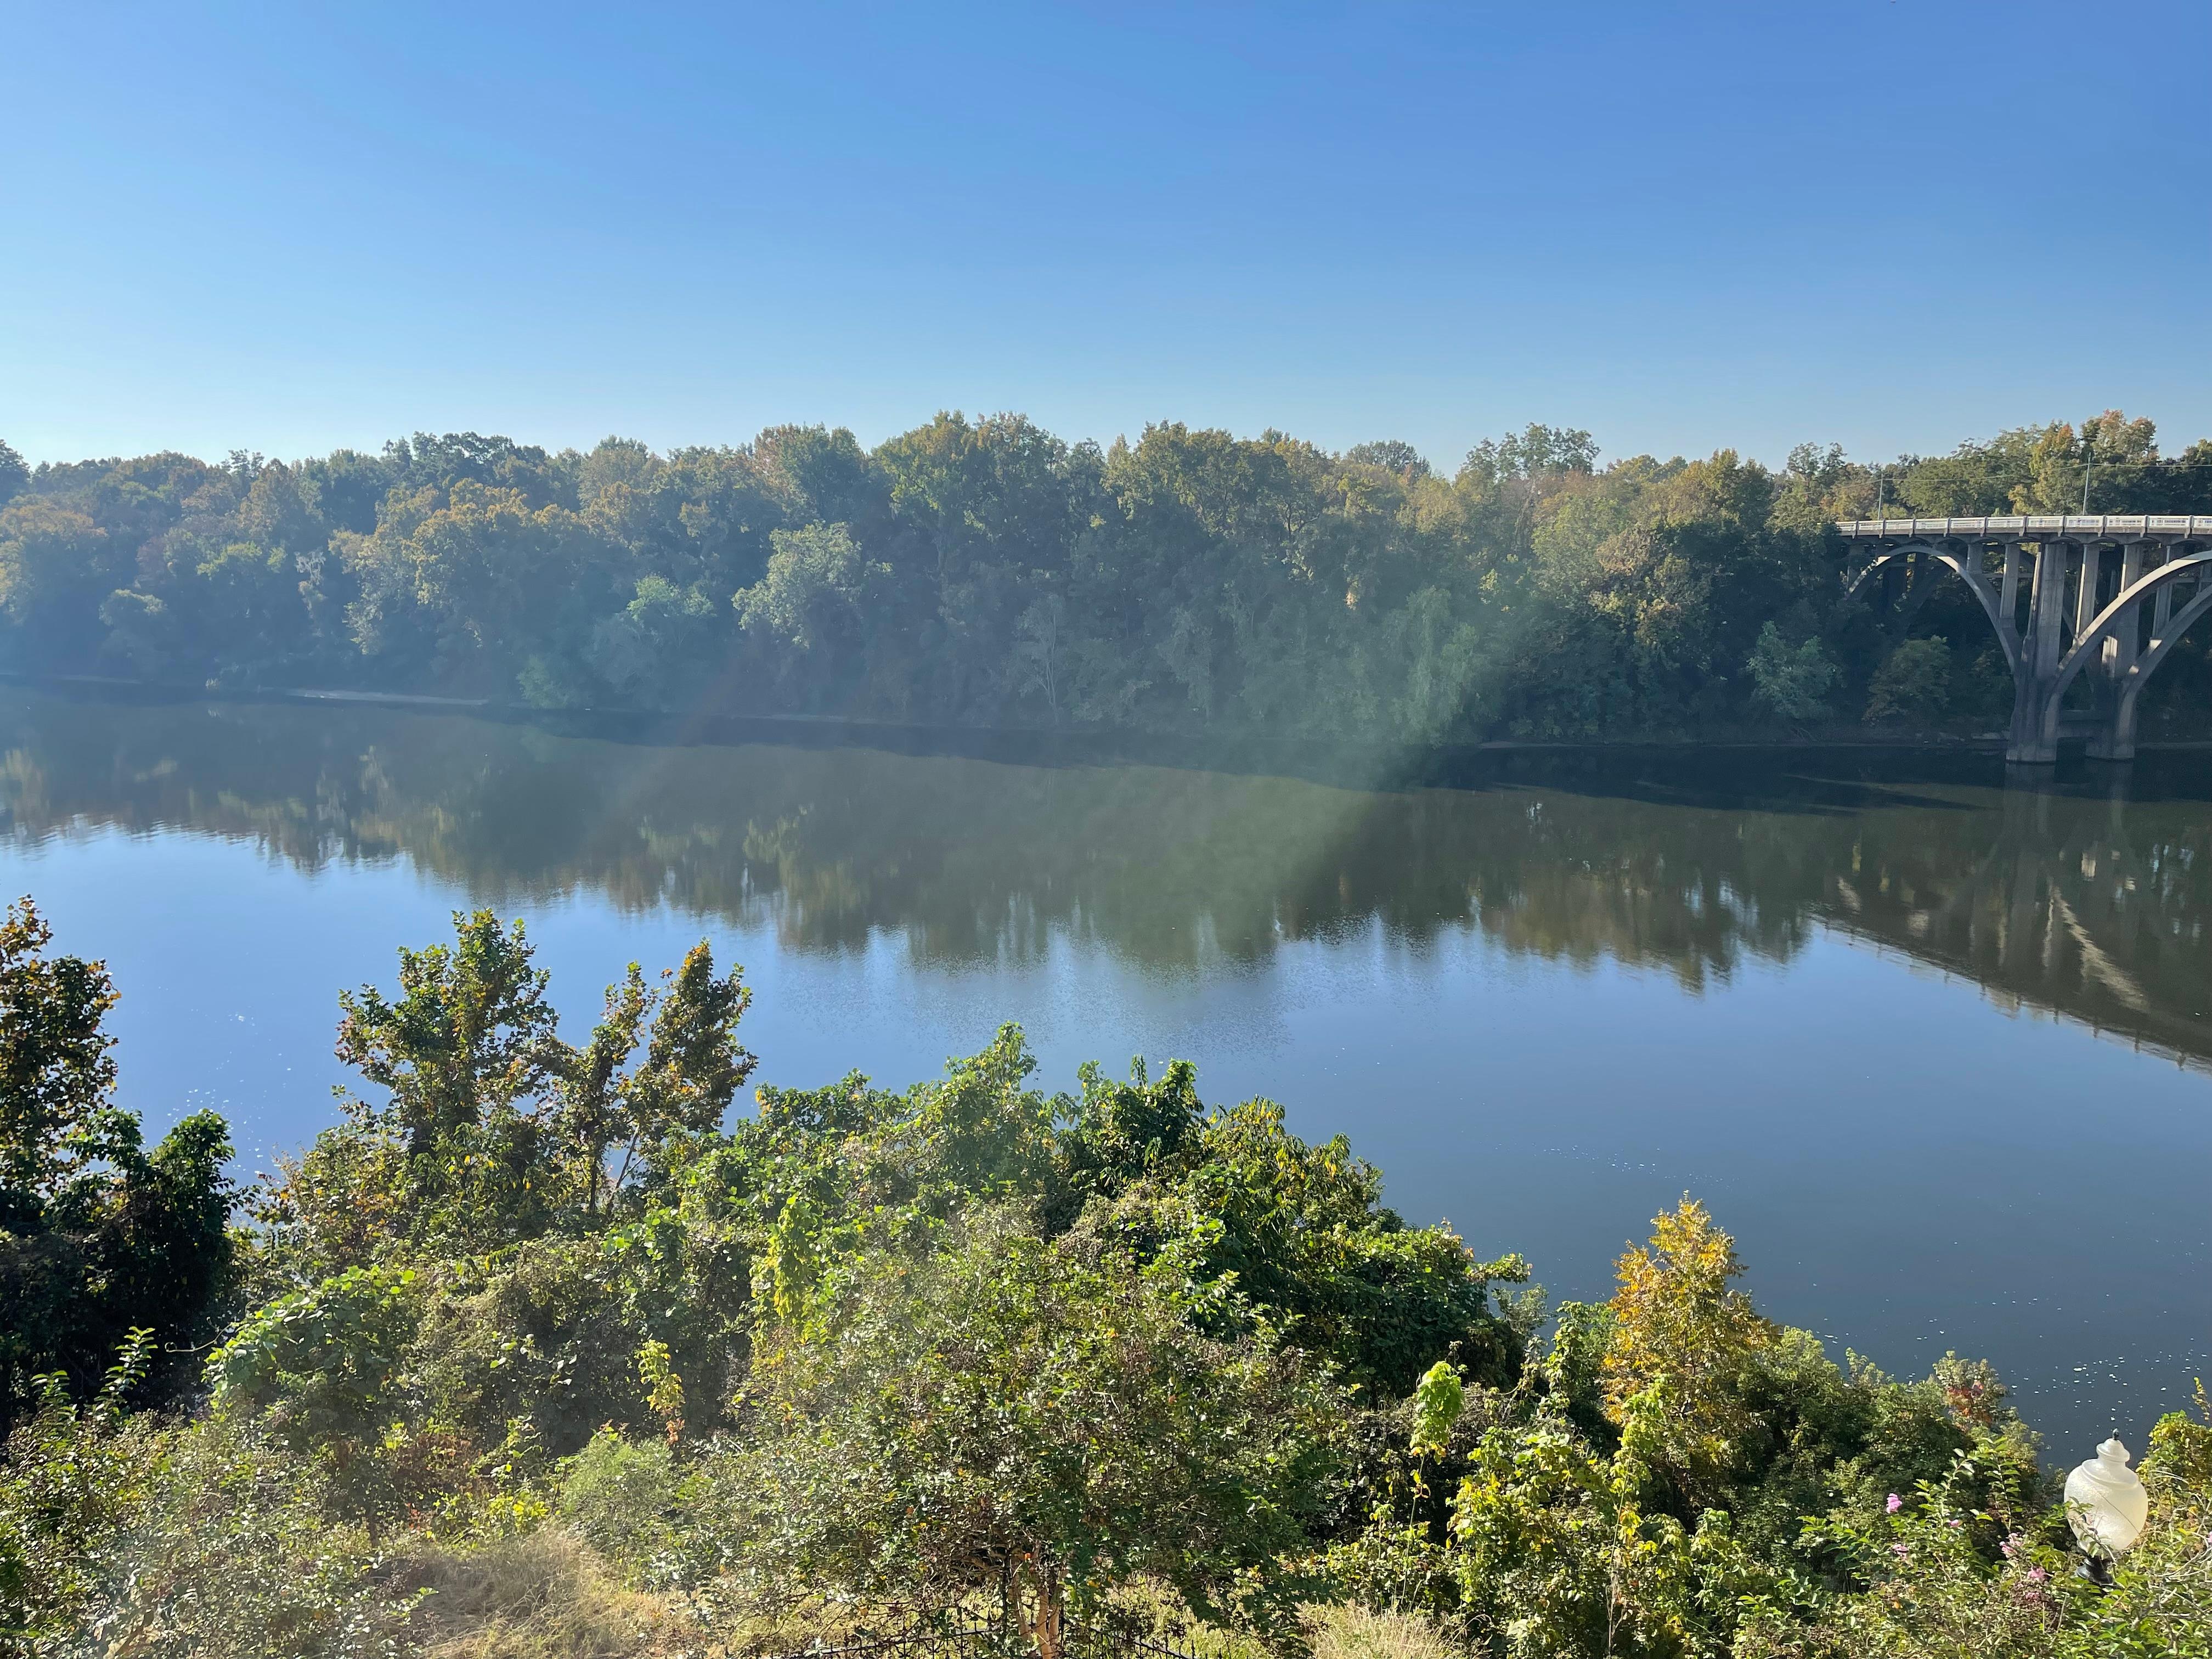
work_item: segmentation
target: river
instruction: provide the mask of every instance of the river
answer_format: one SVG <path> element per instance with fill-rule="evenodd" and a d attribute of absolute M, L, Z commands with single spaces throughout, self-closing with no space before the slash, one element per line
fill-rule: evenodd
<path fill-rule="evenodd" d="M 1952 1350 L 1994 1360 L 2063 1462 L 2113 1428 L 2134 1448 L 2212 1359 L 2212 757 L 2147 757 L 2119 780 L 2082 767 L 2020 787 L 1986 755 L 1864 750 L 1524 752 L 1398 766 L 1393 787 L 1352 787 L 1291 757 L 1238 770 L 1041 739 L 930 740 L 793 725 L 697 732 L 575 720 L 538 725 L 426 708 L 143 702 L 0 689 L 0 881 L 39 898 L 66 951 L 106 957 L 118 983 L 122 1095 L 156 1127 L 204 1105 L 231 1118 L 248 1174 L 332 1121 L 337 989 L 393 977 L 395 945 L 434 942 L 463 905 L 525 917 L 573 1036 L 629 960 L 658 969 L 702 935 L 757 988 L 744 1032 L 767 1082 L 814 1085 L 855 1069 L 902 1086 L 1020 1021 L 1050 1086 L 1071 1086 L 1080 1060 L 1190 1058 L 1210 1100 L 1273 1097 L 1303 1135 L 1346 1134 L 1409 1219 L 1447 1218 L 1482 1255 L 1522 1251 L 1555 1298 L 1607 1294 L 1613 1258 L 1686 1190 L 1735 1233 L 1762 1310 L 1906 1374 Z"/>

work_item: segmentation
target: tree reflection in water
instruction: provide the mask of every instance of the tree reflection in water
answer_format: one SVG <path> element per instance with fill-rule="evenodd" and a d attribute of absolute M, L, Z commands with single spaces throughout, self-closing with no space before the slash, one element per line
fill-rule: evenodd
<path fill-rule="evenodd" d="M 1509 950 L 1559 961 L 1662 966 L 1692 992 L 1752 957 L 1788 960 L 1824 924 L 1977 981 L 1994 1000 L 2054 1012 L 2191 1061 L 2212 1060 L 2212 949 L 2206 941 L 2212 761 L 2148 756 L 2117 781 L 2091 772 L 2008 789 L 2000 763 L 1982 756 L 1834 751 L 1518 751 L 1424 759 L 1376 790 L 1311 778 L 1129 761 L 1044 739 L 963 740 L 964 753 L 895 752 L 805 726 L 756 727 L 778 742 L 659 742 L 609 721 L 556 731 L 469 716 L 346 706 L 137 704 L 0 693 L 0 809 L 18 841 L 106 827 L 185 830 L 249 841 L 299 866 L 401 857 L 494 904 L 593 889 L 626 908 L 669 904 L 748 926 L 770 921 L 791 948 L 840 951 L 888 932 L 921 964 L 1025 960 L 1066 934 L 1158 971 L 1264 959 L 1283 942 L 1336 934 L 1377 920 L 1410 945 L 1472 926 Z"/>

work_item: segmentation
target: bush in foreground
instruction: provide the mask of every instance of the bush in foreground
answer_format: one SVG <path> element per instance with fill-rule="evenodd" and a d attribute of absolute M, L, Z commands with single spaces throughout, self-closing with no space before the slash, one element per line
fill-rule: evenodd
<path fill-rule="evenodd" d="M 762 1090 L 757 1115 L 726 1131 L 709 1122 L 751 1063 L 733 1038 L 744 994 L 699 951 L 657 995 L 631 970 L 589 1045 L 562 1043 L 520 931 L 461 917 L 454 951 L 409 956 L 401 1003 L 353 999 L 348 1030 L 394 1095 L 328 1133 L 264 1201 L 244 1264 L 252 1301 L 206 1360 L 206 1395 L 151 1381 L 163 1339 L 139 1328 L 88 1381 L 82 1358 L 24 1381 L 0 1469 L 0 1655 L 765 1654 L 963 1613 L 993 1615 L 1055 1659 L 1073 1624 L 1181 1635 L 1208 1659 L 1312 1647 L 1343 1659 L 1465 1652 L 1508 1659 L 1808 1659 L 1965 1653 L 2003 1659 L 2212 1653 L 2212 1420 L 2165 1419 L 2144 1457 L 2151 1526 L 2105 1590 L 2074 1576 L 2069 1531 L 2028 1435 L 1988 1367 L 1948 1357 L 1924 1380 L 1902 1382 L 1763 1317 L 1742 1291 L 1734 1242 L 1689 1199 L 1620 1260 L 1617 1294 L 1544 1317 L 1516 1258 L 1485 1264 L 1445 1229 L 1407 1227 L 1343 1142 L 1303 1143 L 1267 1102 L 1208 1109 L 1187 1066 L 1045 1096 L 1017 1030 L 913 1089 Z M 76 1001 L 75 1048 L 36 1048 L 37 1022 L 0 1023 L 7 1076 L 65 1079 L 102 1122 L 100 994 Z M 120 1165 L 75 1153 L 61 1182 L 106 1182 Z M 17 1330 L 17 1353 L 59 1352 L 52 1328 Z M 18 1006 L 51 977 L 19 977 Z"/>

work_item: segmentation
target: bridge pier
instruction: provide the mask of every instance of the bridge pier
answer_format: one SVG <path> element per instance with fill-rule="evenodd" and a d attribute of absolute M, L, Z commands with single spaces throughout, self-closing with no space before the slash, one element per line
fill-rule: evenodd
<path fill-rule="evenodd" d="M 2100 647 L 2100 659 L 2089 670 L 2099 726 L 2089 739 L 2087 752 L 2091 758 L 2114 762 L 2132 759 L 2135 753 L 2135 698 L 2126 693 L 2140 645 L 2141 600 L 2123 600 Z M 2140 538 L 2123 543 L 2116 597 L 2126 594 L 2142 578 L 2146 551 L 2154 550 L 2154 544 Z M 2161 600 L 2171 605 L 2172 584 L 2159 589 Z"/>
<path fill-rule="evenodd" d="M 2051 716 L 2059 662 L 2067 573 L 2071 560 L 2065 543 L 2053 539 L 2041 544 L 2035 559 L 2029 602 L 2029 617 L 2020 659 L 2014 665 L 2015 697 L 2005 758 L 2014 763 L 2041 764 L 2056 761 L 2057 736 Z"/>
<path fill-rule="evenodd" d="M 2062 731 L 2061 703 L 2075 676 L 2088 673 L 2093 710 L 2088 753 L 2098 759 L 2126 760 L 2135 754 L 2136 711 L 2142 687 L 2182 632 L 2212 604 L 2212 516 L 2052 516 L 1850 520 L 1836 529 L 1875 555 L 1849 581 L 1848 592 L 1879 571 L 1885 578 L 1903 562 L 1913 571 L 1896 633 L 1901 635 L 1939 563 L 1960 576 L 1979 601 L 1998 637 L 2016 686 L 2005 758 L 2018 766 L 2043 766 L 2056 761 Z M 1994 541 L 2002 549 L 2002 576 L 1995 583 L 1984 567 L 1984 550 Z M 2109 600 L 2104 593 L 2107 544 L 2118 544 L 2118 563 Z M 2142 625 L 2144 599 L 2152 604 L 2148 641 Z M 2185 586 L 2193 591 L 2177 612 L 2176 592 Z M 2023 585 L 2027 588 L 2024 628 L 2019 606 Z"/>

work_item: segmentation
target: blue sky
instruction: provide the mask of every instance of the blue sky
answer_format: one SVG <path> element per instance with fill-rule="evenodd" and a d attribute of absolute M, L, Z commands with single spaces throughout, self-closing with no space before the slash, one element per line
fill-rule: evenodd
<path fill-rule="evenodd" d="M 585 447 L 611 430 L 669 444 L 739 442 L 771 421 L 841 422 L 872 443 L 944 408 L 1025 410 L 1064 436 L 1109 439 L 1156 420 L 1292 432 L 1330 447 L 1404 436 L 1448 467 L 1480 437 L 1538 420 L 1590 428 L 1609 455 L 1739 448 L 1772 460 L 1803 438 L 1887 455 L 2115 404 L 2154 417 L 2171 444 L 2212 433 L 2212 4 L 1844 3 L 1380 6 L 204 6 L 0 3 L 0 434 L 35 460 L 171 447 L 301 455 L 427 427 Z"/>

